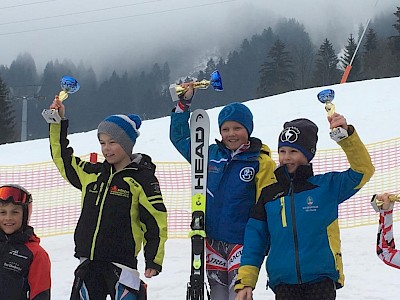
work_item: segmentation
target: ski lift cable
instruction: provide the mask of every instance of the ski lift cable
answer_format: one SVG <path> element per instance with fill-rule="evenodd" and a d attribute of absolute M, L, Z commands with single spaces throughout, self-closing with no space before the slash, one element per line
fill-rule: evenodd
<path fill-rule="evenodd" d="M 66 13 L 55 15 L 37 18 L 26 19 L 9 21 L 8 22 L 0 23 L 0 26 L 14 24 L 19 23 L 23 23 L 35 21 L 39 21 L 49 19 L 58 19 L 62 17 L 66 17 L 75 15 L 79 15 L 93 13 L 111 10 L 129 7 L 132 6 L 136 6 L 146 4 L 150 4 L 156 2 L 161 2 L 165 0 L 148 0 L 150 1 L 145 1 L 137 3 L 114 6 L 102 8 L 93 9 L 89 10 L 70 13 Z"/>
<path fill-rule="evenodd" d="M 12 5 L 13 6 L 8 6 L 0 7 L 0 10 L 2 10 L 14 8 L 25 6 L 29 6 L 39 4 L 50 2 L 54 2 L 58 0 L 46 0 L 44 1 L 40 1 L 28 3 Z"/>
<path fill-rule="evenodd" d="M 179 11 L 188 10 L 201 7 L 213 6 L 221 4 L 224 4 L 237 1 L 238 0 L 219 0 L 221 1 L 216 1 L 209 3 L 205 3 L 188 6 L 162 10 L 149 12 L 150 13 L 142 13 L 126 16 L 111 18 L 82 22 L 63 25 L 59 25 L 34 29 L 30 29 L 17 31 L 0 33 L 0 36 L 14 35 L 24 33 L 34 32 L 62 28 L 70 26 L 78 26 L 91 24 L 98 23 L 108 22 L 112 21 L 132 18 L 141 17 L 152 15 L 162 14 L 166 13 Z"/>

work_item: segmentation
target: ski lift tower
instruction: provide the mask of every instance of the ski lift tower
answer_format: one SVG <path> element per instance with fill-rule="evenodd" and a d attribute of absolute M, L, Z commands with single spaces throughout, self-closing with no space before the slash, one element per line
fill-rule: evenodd
<path fill-rule="evenodd" d="M 22 100 L 22 111 L 21 134 L 21 141 L 27 141 L 27 110 L 28 106 L 27 101 L 36 99 L 37 100 L 41 100 L 46 98 L 39 95 L 42 85 L 23 85 L 19 86 L 9 86 L 10 92 L 10 101 Z"/>

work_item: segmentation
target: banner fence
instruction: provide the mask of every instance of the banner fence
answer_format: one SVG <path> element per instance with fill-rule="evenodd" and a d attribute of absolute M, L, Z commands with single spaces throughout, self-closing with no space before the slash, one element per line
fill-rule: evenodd
<path fill-rule="evenodd" d="M 33 195 L 33 212 L 31 218 L 31 225 L 35 228 L 35 232 L 42 237 L 55 235 L 68 234 L 73 232 L 80 214 L 81 192 L 73 187 L 61 177 L 53 162 L 37 163 L 20 165 L 0 166 L 0 184 L 12 183 L 21 185 L 28 189 Z M 371 208 L 370 201 L 373 194 L 386 192 L 393 193 L 400 193 L 400 138 L 389 140 L 366 145 L 371 156 L 375 169 L 375 173 L 371 180 L 354 196 L 339 206 L 339 223 L 341 228 L 378 224 L 378 214 Z M 190 229 L 191 213 L 191 201 L 190 164 L 183 162 L 156 162 L 156 175 L 159 180 L 162 193 L 168 212 L 168 220 L 169 238 L 186 238 Z M 341 149 L 329 149 L 327 150 L 318 150 L 317 154 L 313 160 L 314 173 L 318 174 L 333 171 L 343 171 L 349 167 L 345 154 Z M 399 205 L 395 205 L 394 216 L 394 222 L 400 219 Z M 273 152 L 272 157 L 277 163 L 278 159 L 277 152 Z M 81 157 L 89 162 L 90 154 Z M 99 160 L 103 159 L 99 154 Z"/>

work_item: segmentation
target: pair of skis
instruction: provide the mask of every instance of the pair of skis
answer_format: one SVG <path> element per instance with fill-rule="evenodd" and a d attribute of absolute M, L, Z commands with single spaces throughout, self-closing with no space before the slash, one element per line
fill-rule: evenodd
<path fill-rule="evenodd" d="M 207 185 L 207 177 L 208 155 L 209 141 L 210 123 L 208 115 L 204 109 L 197 109 L 192 114 L 190 120 L 191 154 L 191 163 L 192 213 L 191 230 L 189 235 L 191 239 L 191 272 L 190 279 L 187 285 L 187 289 L 186 300 L 203 300 L 205 292 L 207 290 L 207 299 L 210 299 L 210 295 L 206 287 L 205 282 L 205 216 Z"/>

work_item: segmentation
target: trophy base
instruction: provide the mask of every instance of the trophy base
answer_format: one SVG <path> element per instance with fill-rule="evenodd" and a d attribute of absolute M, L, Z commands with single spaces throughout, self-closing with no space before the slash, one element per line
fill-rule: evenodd
<path fill-rule="evenodd" d="M 348 137 L 348 131 L 341 127 L 336 127 L 338 128 L 333 128 L 330 133 L 330 135 L 331 139 L 337 142 L 338 142 Z"/>
<path fill-rule="evenodd" d="M 380 212 L 380 206 L 378 206 L 377 201 L 377 195 L 373 195 L 373 196 L 370 203 L 371 203 L 371 205 L 376 212 Z"/>
<path fill-rule="evenodd" d="M 45 109 L 42 111 L 42 115 L 44 119 L 45 119 L 47 123 L 59 123 L 61 122 L 61 118 L 57 110 L 55 109 Z"/>
<path fill-rule="evenodd" d="M 179 86 L 175 84 L 171 84 L 169 87 L 169 91 L 172 99 L 174 103 L 175 102 L 180 100 L 179 99 L 176 89 Z"/>

